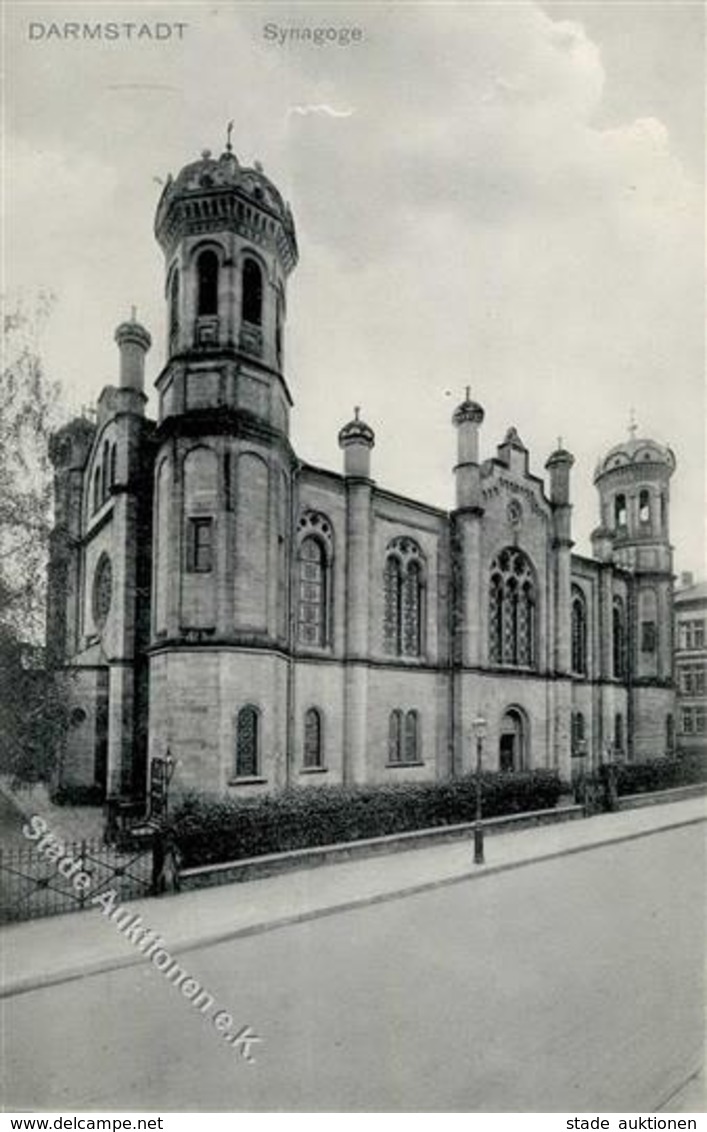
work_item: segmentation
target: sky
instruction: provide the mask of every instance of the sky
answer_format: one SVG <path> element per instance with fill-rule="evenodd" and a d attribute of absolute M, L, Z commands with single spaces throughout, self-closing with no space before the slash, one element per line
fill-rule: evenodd
<path fill-rule="evenodd" d="M 482 457 L 491 456 L 510 424 L 517 426 L 537 475 L 559 439 L 575 454 L 573 532 L 578 553 L 590 553 L 589 535 L 599 518 L 593 468 L 606 449 L 626 438 L 632 407 L 641 434 L 671 445 L 679 464 L 672 483 L 671 530 L 677 569 L 705 573 L 704 250 L 704 10 L 700 3 L 371 3 L 22 3 L 4 5 L 3 293 L 30 303 L 40 290 L 53 290 L 57 302 L 41 343 L 45 366 L 62 384 L 67 415 L 94 401 L 104 385 L 118 381 L 114 330 L 134 306 L 155 340 L 147 362 L 149 387 L 164 363 L 164 263 L 151 229 L 162 180 L 208 148 L 219 154 L 232 119 L 234 149 L 244 165 L 257 159 L 293 206 L 301 259 L 289 282 L 286 377 L 295 402 L 291 439 L 307 462 L 340 470 L 337 434 L 357 403 L 377 434 L 371 473 L 382 487 L 451 509 L 456 440 L 450 417 L 468 384 L 487 412 L 481 435 Z M 170 24 L 170 39 L 65 39 L 65 22 Z M 319 44 L 283 36 L 306 27 L 359 28 L 357 42 Z"/>

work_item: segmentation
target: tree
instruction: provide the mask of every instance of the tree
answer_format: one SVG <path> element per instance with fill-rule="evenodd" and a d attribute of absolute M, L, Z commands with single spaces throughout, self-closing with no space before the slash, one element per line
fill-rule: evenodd
<path fill-rule="evenodd" d="M 49 438 L 59 419 L 60 385 L 47 378 L 41 361 L 40 340 L 53 306 L 53 297 L 42 292 L 30 309 L 19 300 L 11 308 L 4 304 L 2 314 L 2 381 L 0 385 L 0 769 L 24 781 L 49 777 L 68 722 L 64 679 L 55 667 L 47 665 L 44 645 L 46 610 L 46 567 L 52 520 L 52 474 L 49 456 Z"/>

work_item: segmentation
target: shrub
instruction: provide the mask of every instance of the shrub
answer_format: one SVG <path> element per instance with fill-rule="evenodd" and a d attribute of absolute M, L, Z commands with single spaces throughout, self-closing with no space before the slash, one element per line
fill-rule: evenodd
<path fill-rule="evenodd" d="M 662 758 L 639 763 L 628 763 L 617 765 L 617 787 L 619 795 L 649 792 L 703 782 L 707 781 L 707 754 L 695 753 Z"/>
<path fill-rule="evenodd" d="M 64 806 L 101 805 L 104 798 L 104 791 L 102 787 L 96 784 L 62 783 L 51 793 L 51 801 L 56 805 Z"/>
<path fill-rule="evenodd" d="M 374 787 L 300 787 L 252 798 L 224 798 L 195 794 L 185 795 L 174 812 L 174 831 L 186 867 L 238 859 L 270 853 L 386 835 L 470 821 L 475 814 L 475 778 L 469 777 L 444 782 L 392 784 Z M 482 777 L 483 815 L 489 817 L 555 807 L 563 788 L 556 773 L 541 770 L 514 774 L 487 774 Z"/>

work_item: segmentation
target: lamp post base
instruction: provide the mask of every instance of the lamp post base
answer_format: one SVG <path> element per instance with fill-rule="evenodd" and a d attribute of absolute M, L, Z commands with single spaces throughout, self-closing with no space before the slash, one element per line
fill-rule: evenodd
<path fill-rule="evenodd" d="M 481 865 L 485 863 L 484 854 L 484 833 L 483 829 L 480 825 L 474 826 L 474 864 Z"/>

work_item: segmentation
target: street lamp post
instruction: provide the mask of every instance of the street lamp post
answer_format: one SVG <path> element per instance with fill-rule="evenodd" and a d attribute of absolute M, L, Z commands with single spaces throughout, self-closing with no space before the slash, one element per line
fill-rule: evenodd
<path fill-rule="evenodd" d="M 479 715 L 475 719 L 472 726 L 476 741 L 476 772 L 475 795 L 474 852 L 474 863 L 478 865 L 484 864 L 484 834 L 482 822 L 482 803 L 481 780 L 483 745 L 487 725 L 485 718 Z"/>

